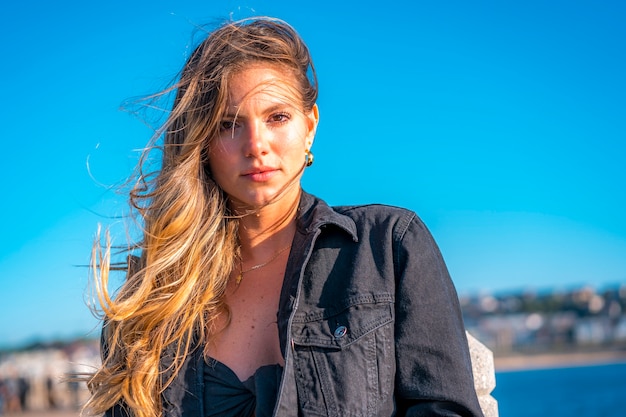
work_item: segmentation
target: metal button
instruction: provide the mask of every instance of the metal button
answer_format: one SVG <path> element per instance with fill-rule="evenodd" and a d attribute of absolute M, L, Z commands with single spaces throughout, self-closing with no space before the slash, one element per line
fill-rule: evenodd
<path fill-rule="evenodd" d="M 337 327 L 334 332 L 334 337 L 337 339 L 341 338 L 346 335 L 347 331 L 347 327 L 342 325 L 341 325 Z"/>

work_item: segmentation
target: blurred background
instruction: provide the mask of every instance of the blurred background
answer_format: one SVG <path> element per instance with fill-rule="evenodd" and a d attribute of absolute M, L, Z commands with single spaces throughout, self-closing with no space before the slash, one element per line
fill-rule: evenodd
<path fill-rule="evenodd" d="M 506 384 L 532 370 L 576 365 L 609 364 L 623 363 L 626 340 L 626 101 L 626 8 L 622 2 L 387 1 L 383 3 L 323 1 L 299 4 L 283 1 L 112 1 L 96 4 L 74 1 L 26 1 L 4 6 L 0 18 L 3 90 L 0 117 L 3 151 L 0 214 L 4 220 L 0 250 L 0 393 L 5 411 L 57 409 L 72 410 L 84 399 L 84 387 L 58 383 L 59 374 L 97 364 L 99 323 L 88 307 L 92 303 L 87 265 L 98 224 L 113 228 L 115 243 L 124 243 L 125 196 L 115 192 L 131 171 L 153 130 L 139 117 L 119 108 L 125 101 L 159 91 L 169 85 L 203 33 L 224 19 L 268 15 L 286 20 L 298 30 L 311 49 L 319 78 L 321 120 L 314 146 L 315 164 L 304 174 L 304 188 L 333 204 L 383 203 L 411 208 L 424 220 L 437 240 L 458 290 L 468 330 L 494 352 L 499 381 L 496 393 L 503 415 L 513 415 L 517 404 Z"/>

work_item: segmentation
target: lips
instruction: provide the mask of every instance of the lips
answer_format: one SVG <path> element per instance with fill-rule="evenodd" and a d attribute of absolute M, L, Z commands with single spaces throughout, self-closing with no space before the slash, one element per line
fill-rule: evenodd
<path fill-rule="evenodd" d="M 267 181 L 273 177 L 278 171 L 278 168 L 264 166 L 262 167 L 256 167 L 246 171 L 242 175 L 243 177 L 255 182 L 262 182 Z"/>

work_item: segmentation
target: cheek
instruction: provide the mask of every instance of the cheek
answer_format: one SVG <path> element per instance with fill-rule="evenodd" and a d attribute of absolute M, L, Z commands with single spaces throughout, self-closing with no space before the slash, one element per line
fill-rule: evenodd
<path fill-rule="evenodd" d="M 283 150 L 283 154 L 287 156 L 288 155 L 290 159 L 304 160 L 305 151 L 307 146 L 307 130 L 303 124 L 299 124 L 299 125 L 290 130 L 289 134 L 284 136 L 280 142 L 280 146 Z"/>
<path fill-rule="evenodd" d="M 215 140 L 210 150 L 209 155 L 209 160 L 218 162 L 222 161 L 226 161 L 234 159 L 237 154 L 234 141 L 230 140 Z"/>
<path fill-rule="evenodd" d="M 209 172 L 212 179 L 219 188 L 225 191 L 230 188 L 229 184 L 233 183 L 231 177 L 227 172 L 224 171 L 226 164 L 224 164 L 222 160 L 218 159 L 213 159 L 208 165 Z"/>
<path fill-rule="evenodd" d="M 233 166 L 231 159 L 231 152 L 228 152 L 227 148 L 225 148 L 223 144 L 215 143 L 209 152 L 208 156 L 209 158 L 208 167 L 214 180 L 219 181 L 224 175 L 228 170 L 228 168 Z"/>
<path fill-rule="evenodd" d="M 291 138 L 287 140 L 281 140 L 280 142 L 276 142 L 276 146 L 274 148 L 274 153 L 285 163 L 292 165 L 296 165 L 304 161 L 305 153 L 305 149 L 304 142 L 300 136 L 296 138 Z"/>

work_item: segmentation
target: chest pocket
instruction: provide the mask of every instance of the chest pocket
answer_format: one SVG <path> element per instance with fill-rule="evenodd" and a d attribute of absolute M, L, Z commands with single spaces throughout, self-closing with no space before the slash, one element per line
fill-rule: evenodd
<path fill-rule="evenodd" d="M 365 303 L 352 299 L 345 308 L 338 308 L 310 311 L 306 314 L 296 314 L 292 323 L 292 334 L 295 368 L 299 402 L 303 415 L 335 416 L 374 416 L 392 400 L 395 367 L 393 335 L 393 304 L 391 300 Z"/>

